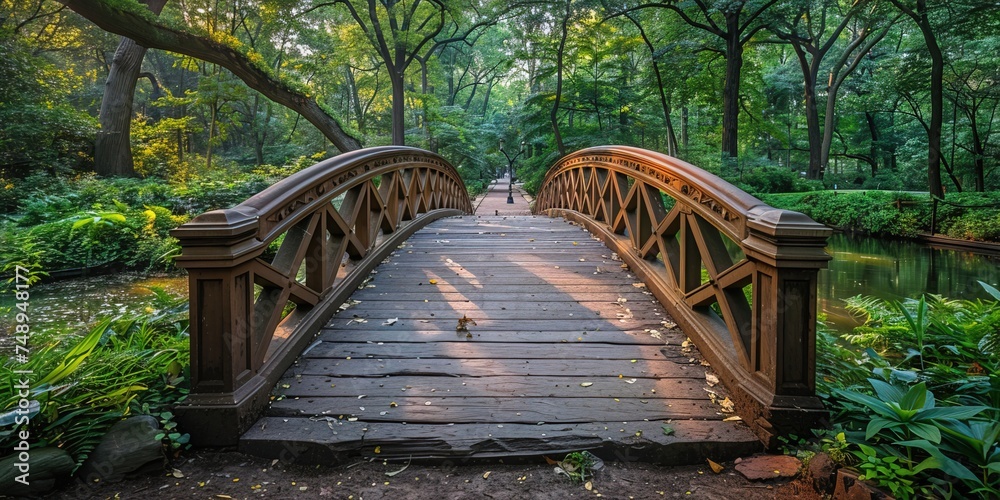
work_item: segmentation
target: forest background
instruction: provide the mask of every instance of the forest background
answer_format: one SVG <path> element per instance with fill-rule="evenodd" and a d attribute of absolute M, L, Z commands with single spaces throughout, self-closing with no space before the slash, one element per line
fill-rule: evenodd
<path fill-rule="evenodd" d="M 996 206 L 1000 154 L 995 129 L 1000 98 L 1000 6 L 979 0 L 758 0 L 630 2 L 583 0 L 504 2 L 488 0 L 347 0 L 298 2 L 275 0 L 4 0 L 0 7 L 0 202 L 4 261 L 53 270 L 117 261 L 138 268 L 167 267 L 177 247 L 166 231 L 206 210 L 232 206 L 289 173 L 346 150 L 403 143 L 436 151 L 457 166 L 471 193 L 480 192 L 508 166 L 498 143 L 525 144 L 514 173 L 530 192 L 536 190 L 547 167 L 564 154 L 594 144 L 627 144 L 665 152 L 718 174 L 778 207 L 800 210 L 829 225 L 883 235 L 908 236 L 930 229 L 930 203 L 905 213 L 887 208 L 897 199 L 930 202 L 930 196 L 969 206 Z M 934 229 L 961 239 L 1000 240 L 1000 211 L 946 207 Z M 828 196 L 855 189 L 895 191 L 893 195 Z M 813 191 L 814 195 L 764 196 Z"/>

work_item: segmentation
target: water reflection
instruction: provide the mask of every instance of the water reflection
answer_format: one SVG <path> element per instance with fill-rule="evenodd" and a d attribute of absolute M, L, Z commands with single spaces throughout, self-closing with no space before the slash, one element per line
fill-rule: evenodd
<path fill-rule="evenodd" d="M 32 286 L 30 290 L 30 316 L 33 329 L 42 330 L 51 327 L 64 327 L 83 328 L 97 320 L 108 316 L 127 315 L 151 311 L 156 305 L 156 296 L 151 288 L 162 288 L 172 296 L 187 296 L 187 276 L 146 276 L 135 273 L 114 274 L 66 280 Z M 13 294 L 4 294 L 0 299 L 0 312 L 13 305 Z M 0 316 L 0 331 L 8 331 L 8 325 L 2 323 L 10 319 L 10 314 Z"/>
<path fill-rule="evenodd" d="M 1000 278 L 1000 257 L 983 255 L 965 251 L 934 248 L 909 241 L 886 240 L 837 234 L 830 238 L 827 250 L 833 257 L 828 268 L 820 272 L 818 290 L 819 306 L 828 316 L 830 322 L 837 330 L 846 331 L 858 323 L 844 309 L 843 299 L 862 294 L 893 300 L 917 297 L 922 293 L 934 293 L 948 298 L 963 299 L 990 298 L 976 281 L 980 280 L 996 286 Z"/>

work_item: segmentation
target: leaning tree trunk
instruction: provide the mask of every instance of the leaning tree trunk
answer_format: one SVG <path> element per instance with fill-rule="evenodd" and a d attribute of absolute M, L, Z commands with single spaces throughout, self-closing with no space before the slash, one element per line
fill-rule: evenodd
<path fill-rule="evenodd" d="M 141 65 L 147 49 L 139 45 L 130 38 L 122 37 L 114 56 L 106 83 L 99 115 L 100 130 L 97 132 L 95 144 L 95 172 L 101 176 L 136 176 L 130 144 L 130 127 L 133 114 L 133 104 L 135 87 L 141 71 Z M 144 2 L 154 14 L 159 15 L 168 0 L 146 0 Z"/>

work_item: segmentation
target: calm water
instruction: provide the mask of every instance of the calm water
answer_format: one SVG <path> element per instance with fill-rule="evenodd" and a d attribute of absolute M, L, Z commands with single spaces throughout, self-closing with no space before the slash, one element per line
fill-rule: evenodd
<path fill-rule="evenodd" d="M 30 321 L 34 329 L 43 329 L 48 325 L 55 325 L 85 328 L 97 320 L 108 316 L 125 315 L 151 311 L 158 306 L 153 288 L 160 288 L 175 297 L 187 296 L 187 276 L 144 276 L 134 273 L 115 274 L 65 280 L 31 286 L 29 303 Z M 13 305 L 13 294 L 4 294 L 0 300 L 0 313 Z M 9 313 L 0 315 L 0 331 L 6 331 L 14 315 Z"/>
<path fill-rule="evenodd" d="M 1000 257 L 977 254 L 971 252 L 934 248 L 913 242 L 867 238 L 838 234 L 830 238 L 827 250 L 833 257 L 828 268 L 820 272 L 818 289 L 819 307 L 828 314 L 829 321 L 837 330 L 846 331 L 858 323 L 844 309 L 843 299 L 861 294 L 894 300 L 919 297 L 922 292 L 937 294 L 954 299 L 987 299 L 991 298 L 976 281 L 983 281 L 994 286 L 1000 281 Z"/>

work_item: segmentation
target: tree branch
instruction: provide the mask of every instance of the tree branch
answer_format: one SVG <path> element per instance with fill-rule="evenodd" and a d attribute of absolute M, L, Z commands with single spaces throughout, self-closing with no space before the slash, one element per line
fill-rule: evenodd
<path fill-rule="evenodd" d="M 362 148 L 360 141 L 342 129 L 337 120 L 320 107 L 315 99 L 272 76 L 264 69 L 259 67 L 244 54 L 235 48 L 207 38 L 166 26 L 150 19 L 142 13 L 130 11 L 103 1 L 87 0 L 58 0 L 63 4 L 104 30 L 132 39 L 142 46 L 174 52 L 219 65 L 229 70 L 251 88 L 258 91 L 275 102 L 294 110 L 316 126 L 340 151 L 344 152 Z"/>

